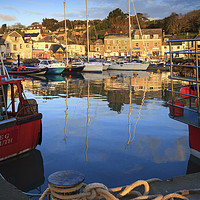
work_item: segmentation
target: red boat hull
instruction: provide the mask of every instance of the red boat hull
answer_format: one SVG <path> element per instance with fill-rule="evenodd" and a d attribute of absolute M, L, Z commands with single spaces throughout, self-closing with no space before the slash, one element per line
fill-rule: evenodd
<path fill-rule="evenodd" d="M 192 152 L 195 152 L 195 156 L 198 157 L 200 156 L 200 142 L 199 144 L 200 138 L 200 128 L 199 128 L 189 125 L 189 145 L 192 150 Z"/>
<path fill-rule="evenodd" d="M 37 144 L 41 143 L 42 132 L 41 127 L 41 121 L 42 115 L 40 114 L 34 114 L 36 115 L 31 115 L 24 117 L 19 118 L 21 119 L 12 118 L 14 119 L 7 120 L 0 124 L 0 160 L 3 160 L 29 150 L 34 149 L 37 145 Z"/>

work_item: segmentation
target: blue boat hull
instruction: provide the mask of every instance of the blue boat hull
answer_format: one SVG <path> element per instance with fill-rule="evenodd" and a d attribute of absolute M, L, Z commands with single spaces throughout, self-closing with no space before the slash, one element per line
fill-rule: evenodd
<path fill-rule="evenodd" d="M 47 68 L 49 69 L 47 73 L 45 74 L 61 74 L 65 68 L 65 67 L 61 68 Z"/>

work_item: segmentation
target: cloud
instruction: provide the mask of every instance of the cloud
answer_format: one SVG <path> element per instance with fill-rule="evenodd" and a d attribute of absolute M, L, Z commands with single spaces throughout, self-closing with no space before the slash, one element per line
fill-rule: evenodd
<path fill-rule="evenodd" d="M 48 5 L 46 6 L 50 5 L 54 5 L 54 3 L 41 3 L 40 1 L 40 3 L 33 1 L 24 0 L 20 0 L 20 1 L 31 4 L 44 5 Z"/>
<path fill-rule="evenodd" d="M 26 13 L 35 14 L 40 15 L 44 15 L 48 13 L 43 13 L 34 11 L 24 10 Z"/>
<path fill-rule="evenodd" d="M 13 10 L 17 10 L 17 8 L 13 6 L 3 6 L 4 9 Z"/>
<path fill-rule="evenodd" d="M 17 17 L 8 15 L 0 14 L 0 19 L 6 21 L 13 21 L 17 19 L 15 18 Z"/>

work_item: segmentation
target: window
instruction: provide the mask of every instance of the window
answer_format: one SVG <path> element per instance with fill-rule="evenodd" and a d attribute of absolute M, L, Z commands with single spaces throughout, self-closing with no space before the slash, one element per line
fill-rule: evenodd
<path fill-rule="evenodd" d="M 15 41 L 17 41 L 17 37 L 15 37 Z"/>
<path fill-rule="evenodd" d="M 149 43 L 144 43 L 144 47 L 149 47 Z"/>
<path fill-rule="evenodd" d="M 139 39 L 139 35 L 134 35 L 134 39 Z"/>
<path fill-rule="evenodd" d="M 113 50 L 114 49 L 117 47 L 113 46 Z"/>
<path fill-rule="evenodd" d="M 22 49 L 22 44 L 20 44 L 20 49 Z"/>
<path fill-rule="evenodd" d="M 48 48 L 48 44 L 45 44 L 45 48 Z"/>
<path fill-rule="evenodd" d="M 110 44 L 110 40 L 107 40 L 107 44 Z"/>
<path fill-rule="evenodd" d="M 119 46 L 119 49 L 121 49 L 121 46 Z"/>
<path fill-rule="evenodd" d="M 99 48 L 96 48 L 96 51 L 99 51 Z"/>
<path fill-rule="evenodd" d="M 13 46 L 13 50 L 17 51 L 15 50 L 17 50 L 17 45 L 15 43 Z"/>
<path fill-rule="evenodd" d="M 150 39 L 150 35 L 143 35 L 143 38 L 146 39 Z"/>
<path fill-rule="evenodd" d="M 113 44 L 117 43 L 115 42 L 117 41 L 113 40 Z"/>
<path fill-rule="evenodd" d="M 118 40 L 118 43 L 121 44 L 121 40 Z"/>
<path fill-rule="evenodd" d="M 6 44 L 8 45 L 6 45 L 8 49 L 10 48 L 9 43 Z"/>
<path fill-rule="evenodd" d="M 180 49 L 180 46 L 177 46 L 177 49 Z"/>
<path fill-rule="evenodd" d="M 124 44 L 127 44 L 127 40 L 123 41 L 126 43 Z"/>
<path fill-rule="evenodd" d="M 26 48 L 29 48 L 29 45 L 27 43 Z"/>
<path fill-rule="evenodd" d="M 139 43 L 135 43 L 135 47 L 139 47 Z"/>
<path fill-rule="evenodd" d="M 107 49 L 110 49 L 110 46 L 108 46 Z"/>
<path fill-rule="evenodd" d="M 127 46 L 125 46 L 125 49 L 127 49 Z"/>
<path fill-rule="evenodd" d="M 153 37 L 154 39 L 158 39 L 158 34 L 154 34 Z"/>
<path fill-rule="evenodd" d="M 158 45 L 157 41 L 156 43 L 155 41 L 154 46 L 157 47 Z"/>

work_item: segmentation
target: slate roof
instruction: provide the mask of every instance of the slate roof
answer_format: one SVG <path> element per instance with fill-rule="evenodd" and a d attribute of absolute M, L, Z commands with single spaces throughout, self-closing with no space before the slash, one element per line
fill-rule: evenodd
<path fill-rule="evenodd" d="M 14 37 L 22 37 L 18 32 L 14 31 L 12 33 L 8 34 L 9 36 Z"/>
<path fill-rule="evenodd" d="M 40 34 L 38 33 L 27 33 L 29 34 L 24 34 L 24 37 L 36 37 Z"/>
<path fill-rule="evenodd" d="M 162 39 L 162 29 L 160 28 L 158 29 L 141 29 L 142 35 L 151 35 L 149 36 L 156 34 L 158 34 L 160 39 L 161 37 Z M 135 35 L 139 35 L 141 38 L 140 30 L 138 29 L 133 29 L 132 36 L 133 37 Z"/>
<path fill-rule="evenodd" d="M 56 53 L 59 48 L 61 48 L 64 52 L 65 48 L 61 45 L 57 44 L 53 44 L 50 46 L 50 50 L 52 50 L 54 54 L 55 53 Z"/>
<path fill-rule="evenodd" d="M 128 37 L 128 34 L 109 34 L 105 36 L 105 38 L 109 38 L 122 37 Z"/>

